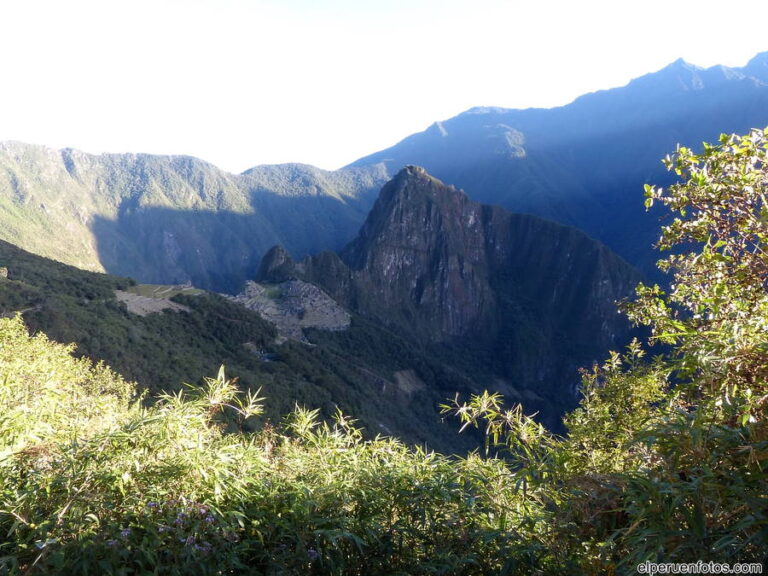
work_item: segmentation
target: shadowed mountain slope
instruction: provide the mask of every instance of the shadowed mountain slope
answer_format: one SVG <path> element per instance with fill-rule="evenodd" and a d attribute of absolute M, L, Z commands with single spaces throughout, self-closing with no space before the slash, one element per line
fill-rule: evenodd
<path fill-rule="evenodd" d="M 129 279 L 85 271 L 28 253 L 0 239 L 0 317 L 21 313 L 28 328 L 44 332 L 55 341 L 77 344 L 77 354 L 103 361 L 150 392 L 182 390 L 182 382 L 199 383 L 204 376 L 214 376 L 223 363 L 230 377 L 238 377 L 241 387 L 258 390 L 268 399 L 266 417 L 275 421 L 292 411 L 296 404 L 320 411 L 322 418 L 331 418 L 338 408 L 358 419 L 370 437 L 382 433 L 399 437 L 404 441 L 450 452 L 477 448 L 477 437 L 457 434 L 455 425 L 442 422 L 437 405 L 457 392 L 474 391 L 470 378 L 433 358 L 427 350 L 367 320 L 355 316 L 348 330 L 330 333 L 315 329 L 311 335 L 312 345 L 276 340 L 276 328 L 251 311 L 214 293 L 173 296 L 174 309 L 145 315 L 133 314 L 116 296 L 116 291 L 146 290 Z"/>
<path fill-rule="evenodd" d="M 420 168 L 409 166 L 384 187 L 358 236 L 338 254 L 324 252 L 295 263 L 284 249 L 276 247 L 265 256 L 258 275 L 261 281 L 280 282 L 294 277 L 317 284 L 338 301 L 367 318 L 371 318 L 416 341 L 429 341 L 447 357 L 454 353 L 475 365 L 467 372 L 484 375 L 486 385 L 499 378 L 550 399 L 578 383 L 577 368 L 602 359 L 608 349 L 623 345 L 628 336 L 628 325 L 616 310 L 616 301 L 629 295 L 640 274 L 604 246 L 577 230 L 532 216 L 513 214 L 501 208 L 474 203 L 464 193 L 433 178 Z"/>
<path fill-rule="evenodd" d="M 262 255 L 274 244 L 284 245 L 295 257 L 338 249 L 352 239 L 372 205 L 379 188 L 405 165 L 419 164 L 440 179 L 467 190 L 474 200 L 545 218 L 580 228 L 648 273 L 655 258 L 650 250 L 658 228 L 658 215 L 643 214 L 642 185 L 648 182 L 663 184 L 671 180 L 659 161 L 679 143 L 689 146 L 716 139 L 720 132 L 745 132 L 751 127 L 768 125 L 768 54 L 759 54 L 744 68 L 713 67 L 705 70 L 680 60 L 657 72 L 635 79 L 624 87 L 587 94 L 568 105 L 551 109 L 475 108 L 408 137 L 395 146 L 366 157 L 341 170 L 329 172 L 301 164 L 259 166 L 235 176 L 193 157 L 126 154 L 91 155 L 68 149 L 60 151 L 12 142 L 0 143 L 0 238 L 37 253 L 83 268 L 133 276 L 144 282 L 192 282 L 202 287 L 234 292 L 253 274 Z"/>
<path fill-rule="evenodd" d="M 658 232 L 658 217 L 643 214 L 643 183 L 662 184 L 671 180 L 659 161 L 679 144 L 696 147 L 703 141 L 715 141 L 721 132 L 747 132 L 750 128 L 768 126 L 768 53 L 757 55 L 745 68 L 711 67 L 706 70 L 679 60 L 657 72 L 635 79 L 624 87 L 584 95 L 568 105 L 551 109 L 531 109 L 475 108 L 411 136 L 392 147 L 354 162 L 355 167 L 382 165 L 393 175 L 405 164 L 419 164 L 437 177 L 467 190 L 474 200 L 500 205 L 514 211 L 537 215 L 582 229 L 646 271 L 651 269 L 654 257 L 649 249 Z"/>
<path fill-rule="evenodd" d="M 327 172 L 309 166 L 288 164 L 255 168 L 241 175 L 229 174 L 192 157 L 121 154 L 92 155 L 68 149 L 59 151 L 20 143 L 1 143 L 0 154 L 0 238 L 36 253 L 83 268 L 136 277 L 145 282 L 193 282 L 202 287 L 234 291 L 245 278 L 252 275 L 263 253 L 276 242 L 283 243 L 298 254 L 307 254 L 319 248 L 339 248 L 353 235 L 372 201 L 367 199 L 384 181 L 383 174 L 371 169 L 355 169 Z"/>

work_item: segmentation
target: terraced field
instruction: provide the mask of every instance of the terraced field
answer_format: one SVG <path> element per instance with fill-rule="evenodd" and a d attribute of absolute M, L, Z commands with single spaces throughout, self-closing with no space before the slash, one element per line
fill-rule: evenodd
<path fill-rule="evenodd" d="M 128 288 L 124 291 L 115 289 L 115 294 L 118 300 L 126 304 L 129 312 L 143 316 L 164 310 L 183 311 L 189 311 L 188 307 L 171 301 L 170 298 L 179 294 L 192 295 L 192 296 L 201 294 L 205 291 L 188 286 L 172 285 L 139 284 Z"/>

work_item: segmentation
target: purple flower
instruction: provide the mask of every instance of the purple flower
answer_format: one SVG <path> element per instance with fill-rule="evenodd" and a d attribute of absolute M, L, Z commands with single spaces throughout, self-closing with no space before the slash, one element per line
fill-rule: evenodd
<path fill-rule="evenodd" d="M 320 558 L 320 555 L 318 551 L 313 548 L 311 548 L 307 550 L 307 555 L 310 561 L 310 562 L 314 562 Z"/>
<path fill-rule="evenodd" d="M 210 524 L 211 524 L 215 522 L 215 518 L 211 515 L 209 514 L 205 517 L 204 521 Z"/>
<path fill-rule="evenodd" d="M 185 541 L 186 546 L 192 546 L 195 542 L 195 537 L 192 535 L 191 535 L 187 537 Z"/>
<path fill-rule="evenodd" d="M 129 537 L 131 533 L 130 527 L 125 529 L 121 530 L 120 534 L 121 538 L 125 539 Z"/>
<path fill-rule="evenodd" d="M 157 502 L 151 501 L 146 505 L 150 508 L 155 508 L 159 506 L 159 505 Z"/>

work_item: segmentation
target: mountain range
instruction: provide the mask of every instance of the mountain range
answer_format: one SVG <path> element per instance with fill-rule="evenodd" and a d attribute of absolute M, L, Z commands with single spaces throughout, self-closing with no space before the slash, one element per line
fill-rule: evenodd
<path fill-rule="evenodd" d="M 341 247 L 354 235 L 380 186 L 388 179 L 381 169 L 348 169 L 332 173 L 303 165 L 262 166 L 238 175 L 229 174 L 208 163 L 191 157 L 126 154 L 91 155 L 71 149 L 57 150 L 14 142 L 0 143 L 0 238 L 35 253 L 89 270 L 104 271 L 153 283 L 191 283 L 199 287 L 234 292 L 256 272 L 262 255 L 274 244 L 279 242 L 298 255 L 308 254 L 318 246 L 330 249 Z"/>
<path fill-rule="evenodd" d="M 219 361 L 248 388 L 262 387 L 276 410 L 289 411 L 291 402 L 302 400 L 331 416 L 335 404 L 361 418 L 369 430 L 395 434 L 406 440 L 450 450 L 467 441 L 448 443 L 437 410 L 438 403 L 457 391 L 474 392 L 493 387 L 539 411 L 541 419 L 556 429 L 560 413 L 576 404 L 579 368 L 627 341 L 628 324 L 616 311 L 615 302 L 629 294 L 640 275 L 606 247 L 573 228 L 470 201 L 466 194 L 431 177 L 424 169 L 408 166 L 384 186 L 357 237 L 337 253 L 328 251 L 295 262 L 284 248 L 274 247 L 263 259 L 256 280 L 236 299 L 178 286 L 136 286 L 132 280 L 84 271 L 35 256 L 4 242 L 0 245 L 0 264 L 6 273 L 0 284 L 0 313 L 22 312 L 29 326 L 58 340 L 77 343 L 81 353 L 106 362 L 151 391 L 167 390 L 214 370 Z"/>
<path fill-rule="evenodd" d="M 741 68 L 698 68 L 681 60 L 619 88 L 590 94 L 560 108 L 517 110 L 477 107 L 334 172 L 298 164 L 259 166 L 235 176 L 193 157 L 132 154 L 95 155 L 15 142 L 0 143 L 0 304 L 0 314 L 22 311 L 29 325 L 59 340 L 77 342 L 83 354 L 108 362 L 150 390 L 167 389 L 214 372 L 216 363 L 228 363 L 245 387 L 265 386 L 274 410 L 285 412 L 299 399 L 329 415 L 337 404 L 361 418 L 368 428 L 451 450 L 435 406 L 456 391 L 500 390 L 556 429 L 562 412 L 574 406 L 578 395 L 578 368 L 603 359 L 608 350 L 623 347 L 631 333 L 615 306 L 652 267 L 660 217 L 644 214 L 642 184 L 672 182 L 659 160 L 679 143 L 689 145 L 768 124 L 768 52 Z M 127 277 L 178 294 L 166 311 L 140 318 L 124 303 L 147 297 Z M 194 296 L 182 288 L 189 285 L 238 297 L 224 299 L 212 292 Z"/>
<path fill-rule="evenodd" d="M 84 268 L 130 276 L 144 282 L 184 283 L 234 293 L 255 274 L 262 256 L 272 245 L 283 245 L 296 259 L 324 250 L 338 250 L 353 238 L 373 204 L 379 188 L 405 165 L 420 165 L 438 179 L 464 189 L 473 200 L 504 207 L 515 212 L 532 214 L 576 227 L 599 240 L 648 274 L 655 258 L 649 247 L 658 235 L 659 215 L 644 215 L 642 185 L 648 182 L 663 184 L 672 181 L 659 160 L 680 144 L 694 147 L 717 138 L 721 132 L 741 132 L 768 124 L 768 53 L 762 53 L 741 68 L 719 66 L 703 69 L 679 60 L 657 72 L 633 80 L 627 86 L 584 95 L 568 105 L 550 109 L 474 108 L 332 173 L 300 164 L 258 166 L 236 176 L 192 157 L 125 154 L 92 155 L 70 149 L 60 150 L 12 142 L 0 143 L 0 238 L 33 252 Z"/>
<path fill-rule="evenodd" d="M 768 125 L 768 53 L 761 53 L 742 68 L 714 66 L 705 70 L 680 59 L 659 71 L 633 80 L 626 86 L 584 95 L 565 106 L 549 109 L 474 108 L 447 121 L 435 123 L 425 131 L 408 137 L 394 146 L 351 163 L 353 167 L 372 167 L 383 163 L 388 174 L 393 174 L 406 163 L 422 165 L 434 176 L 466 190 L 474 200 L 501 205 L 513 211 L 537 215 L 582 229 L 646 272 L 652 271 L 655 257 L 649 248 L 658 236 L 659 218 L 643 214 L 643 184 L 648 183 L 664 185 L 673 181 L 660 161 L 679 144 L 697 149 L 703 141 L 716 141 L 720 133 L 741 133 Z"/>

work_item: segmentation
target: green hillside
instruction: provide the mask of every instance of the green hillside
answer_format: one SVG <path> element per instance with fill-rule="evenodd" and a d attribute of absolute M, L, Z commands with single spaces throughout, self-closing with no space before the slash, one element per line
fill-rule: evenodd
<path fill-rule="evenodd" d="M 130 313 L 115 295 L 115 290 L 130 290 L 151 294 L 156 288 L 135 285 L 132 280 L 84 271 L 27 253 L 5 242 L 0 242 L 0 267 L 7 268 L 7 278 L 0 278 L 0 314 L 7 316 L 22 310 L 25 323 L 34 331 L 42 331 L 55 341 L 77 344 L 77 354 L 108 364 L 127 379 L 152 393 L 180 390 L 183 382 L 198 383 L 204 375 L 215 374 L 222 363 L 230 376 L 238 378 L 243 389 L 258 390 L 269 399 L 265 416 L 277 420 L 297 404 L 319 409 L 322 418 L 330 418 L 338 407 L 355 414 L 370 436 L 386 432 L 413 443 L 423 443 L 448 451 L 467 449 L 472 443 L 458 437 L 439 419 L 438 403 L 454 390 L 469 390 L 468 379 L 445 368 L 420 348 L 358 318 L 343 339 L 317 331 L 312 338 L 320 345 L 310 346 L 291 341 L 277 346 L 275 329 L 257 315 L 209 291 L 191 296 L 188 290 L 171 298 L 189 312 L 164 311 L 143 316 Z M 425 385 L 405 392 L 396 383 L 395 372 L 413 371 Z"/>
<path fill-rule="evenodd" d="M 145 154 L 111 154 L 93 155 L 70 149 L 58 150 L 15 142 L 0 142 L 0 238 L 35 253 L 85 269 L 130 276 L 143 282 L 193 284 L 204 288 L 234 292 L 255 272 L 263 253 L 277 242 L 302 255 L 321 249 L 339 249 L 356 231 L 376 191 L 386 179 L 380 168 L 355 168 L 329 172 L 298 164 L 257 167 L 241 175 L 227 173 L 204 161 L 184 156 L 160 156 Z"/>

